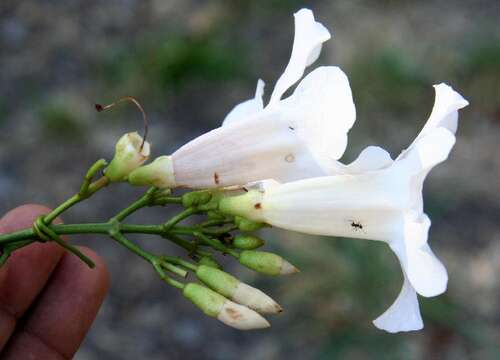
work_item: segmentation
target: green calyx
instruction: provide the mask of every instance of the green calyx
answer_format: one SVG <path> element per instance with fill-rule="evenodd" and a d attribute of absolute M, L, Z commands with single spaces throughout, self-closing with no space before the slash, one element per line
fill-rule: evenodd
<path fill-rule="evenodd" d="M 206 204 L 210 201 L 212 197 L 212 193 L 209 191 L 203 190 L 205 191 L 195 191 L 187 193 L 185 193 L 182 197 L 182 205 L 187 208 Z"/>
<path fill-rule="evenodd" d="M 227 195 L 222 198 L 219 203 L 219 211 L 228 215 L 239 216 L 256 222 L 260 222 L 264 221 L 262 210 L 263 194 L 259 191 L 255 190 L 251 190 L 246 193 L 238 195 Z"/>
<path fill-rule="evenodd" d="M 196 275 L 200 281 L 218 293 L 228 298 L 232 298 L 233 294 L 237 287 L 240 282 L 237 278 L 221 270 L 208 266 L 200 265 L 196 271 Z"/>
<path fill-rule="evenodd" d="M 204 286 L 194 283 L 188 283 L 183 289 L 183 295 L 199 308 L 207 315 L 213 317 L 217 317 L 227 299 L 223 296 Z"/>
<path fill-rule="evenodd" d="M 173 166 L 170 156 L 160 156 L 149 164 L 139 167 L 130 173 L 127 179 L 130 184 L 140 186 L 148 185 L 163 189 L 164 188 L 170 188 L 175 186 L 175 182 Z"/>

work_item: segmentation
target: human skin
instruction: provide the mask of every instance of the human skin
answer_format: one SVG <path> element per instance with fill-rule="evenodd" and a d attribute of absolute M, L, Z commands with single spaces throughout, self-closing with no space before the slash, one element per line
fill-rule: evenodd
<path fill-rule="evenodd" d="M 79 259 L 73 255 L 64 251 L 60 246 L 54 243 L 36 243 L 14 252 L 7 262 L 0 270 L 0 359 L 71 359 L 76 352 L 95 318 L 108 290 L 109 284 L 109 275 L 103 260 L 93 251 L 84 247 L 79 247 L 82 252 L 94 261 L 96 267 L 91 269 Z M 51 210 L 41 205 L 24 205 L 10 211 L 0 219 L 0 234 L 30 227 L 37 217 L 47 213 Z"/>

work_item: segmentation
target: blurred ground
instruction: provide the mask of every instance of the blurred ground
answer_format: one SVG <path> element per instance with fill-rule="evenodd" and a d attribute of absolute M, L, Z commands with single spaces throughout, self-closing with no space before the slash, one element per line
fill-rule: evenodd
<path fill-rule="evenodd" d="M 335 38 L 326 44 L 319 63 L 340 65 L 350 77 L 359 119 L 350 133 L 350 147 L 343 160 L 351 161 L 365 145 L 379 144 L 395 155 L 411 141 L 431 111 L 434 95 L 431 85 L 444 81 L 456 88 L 472 103 L 461 115 L 457 144 L 449 161 L 436 169 L 426 184 L 426 208 L 433 221 L 430 240 L 434 249 L 447 265 L 450 275 L 449 291 L 442 297 L 421 300 L 426 330 L 417 333 L 390 335 L 377 330 L 369 322 L 387 308 L 399 291 L 401 276 L 395 259 L 382 244 L 357 240 L 316 238 L 276 231 L 266 232 L 270 249 L 282 252 L 303 271 L 293 278 L 266 279 L 237 268 L 235 273 L 265 290 L 285 306 L 285 314 L 274 318 L 270 331 L 239 333 L 206 318 L 171 289 L 164 286 L 147 265 L 101 237 L 89 241 L 107 260 L 112 274 L 112 290 L 77 359 L 385 359 L 500 359 L 500 221 L 500 159 L 497 155 L 500 126 L 500 4 L 497 0 L 468 1 L 307 1 L 320 21 L 333 31 Z M 114 1 L 74 0 L 18 1 L 3 0 L 0 5 L 0 211 L 30 201 L 54 206 L 76 191 L 85 168 L 99 157 L 111 157 L 114 143 L 122 133 L 140 128 L 140 118 L 135 108 L 123 105 L 109 113 L 97 114 L 92 110 L 95 102 L 105 103 L 127 94 L 140 98 L 152 122 L 150 133 L 155 155 L 169 153 L 188 140 L 218 125 L 234 104 L 252 96 L 257 77 L 266 80 L 268 92 L 287 63 L 293 37 L 293 13 L 304 4 L 299 1 L 181 1 L 141 0 Z M 139 193 L 122 185 L 66 214 L 65 221 L 104 219 Z M 134 221 L 160 222 L 168 215 L 159 210 L 142 212 Z M 153 249 L 168 251 L 161 239 L 147 238 L 142 241 Z"/>

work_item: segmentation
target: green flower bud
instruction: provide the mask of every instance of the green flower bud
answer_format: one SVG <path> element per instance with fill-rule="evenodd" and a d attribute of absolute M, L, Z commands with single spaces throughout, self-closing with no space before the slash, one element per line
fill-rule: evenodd
<path fill-rule="evenodd" d="M 264 328 L 270 326 L 266 319 L 256 312 L 244 306 L 234 303 L 223 296 L 201 285 L 194 283 L 188 283 L 183 290 L 183 295 L 192 302 L 208 316 L 215 317 L 226 325 L 242 330 L 246 330 Z"/>
<path fill-rule="evenodd" d="M 237 278 L 221 270 L 211 267 L 203 265 L 200 265 L 196 271 L 196 275 L 198 279 L 212 289 L 216 291 L 220 294 L 228 298 L 232 298 L 234 292 L 240 282 Z"/>
<path fill-rule="evenodd" d="M 203 265 L 218 269 L 221 269 L 222 267 L 217 261 L 212 258 L 207 256 L 203 256 L 198 262 L 199 265 Z"/>
<path fill-rule="evenodd" d="M 161 188 L 172 188 L 176 186 L 174 175 L 174 171 L 171 156 L 160 156 L 151 163 L 136 169 L 128 175 L 128 182 L 133 185 L 142 186 L 146 185 Z"/>
<path fill-rule="evenodd" d="M 235 216 L 235 223 L 241 231 L 246 232 L 250 232 L 258 230 L 264 227 L 265 225 L 266 224 L 262 223 L 255 222 L 239 216 Z"/>
<path fill-rule="evenodd" d="M 183 289 L 183 295 L 199 308 L 207 315 L 213 317 L 217 317 L 221 311 L 222 308 L 227 299 L 221 295 L 201 285 L 194 283 L 188 283 Z"/>
<path fill-rule="evenodd" d="M 220 270 L 202 265 L 197 268 L 196 275 L 200 281 L 201 281 L 210 288 L 222 295 L 242 305 L 244 305 L 261 313 L 277 313 L 283 311 L 280 305 L 267 295 L 258 289 L 252 287 L 240 281 L 240 280 L 229 274 Z"/>
<path fill-rule="evenodd" d="M 280 256 L 276 254 L 268 252 L 259 251 L 245 250 L 240 253 L 239 262 L 243 265 L 258 272 L 273 276 L 291 274 L 299 272 L 298 269 Z"/>
<path fill-rule="evenodd" d="M 210 192 L 211 196 L 209 200 L 204 203 L 200 203 L 200 205 L 198 205 L 198 209 L 202 211 L 215 211 L 218 209 L 221 198 L 223 198 L 223 192 L 215 190 L 211 190 Z"/>
<path fill-rule="evenodd" d="M 140 149 L 143 142 L 142 137 L 136 132 L 131 132 L 122 136 L 116 144 L 114 157 L 108 166 L 104 171 L 105 174 L 108 179 L 113 182 L 122 181 L 126 180 L 130 173 L 140 166 L 146 161 L 150 154 L 150 144 L 146 141 Z"/>
<path fill-rule="evenodd" d="M 208 191 L 192 191 L 194 192 L 185 193 L 182 197 L 182 202 L 183 206 L 187 208 L 189 207 L 201 205 L 208 203 L 211 199 L 212 197 L 212 193 Z"/>
<path fill-rule="evenodd" d="M 224 220 L 225 218 L 225 216 L 217 211 L 213 210 L 208 210 L 206 214 L 208 219 L 213 220 Z"/>
<path fill-rule="evenodd" d="M 238 235 L 233 239 L 232 246 L 235 248 L 243 250 L 252 250 L 260 247 L 264 245 L 264 240 L 258 237 L 249 235 Z"/>

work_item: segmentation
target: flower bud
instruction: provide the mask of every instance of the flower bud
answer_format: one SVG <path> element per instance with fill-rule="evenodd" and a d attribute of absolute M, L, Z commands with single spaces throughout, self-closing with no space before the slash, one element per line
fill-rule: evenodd
<path fill-rule="evenodd" d="M 240 253 L 239 262 L 243 265 L 258 272 L 273 276 L 293 274 L 300 271 L 294 266 L 280 256 L 273 253 L 260 251 L 245 250 Z"/>
<path fill-rule="evenodd" d="M 176 186 L 175 181 L 173 164 L 170 156 L 160 156 L 151 163 L 136 169 L 128 175 L 128 182 L 133 185 L 143 186 L 144 185 L 154 186 L 160 188 L 172 188 Z"/>
<path fill-rule="evenodd" d="M 258 237 L 249 235 L 237 235 L 233 240 L 231 245 L 235 248 L 243 250 L 253 250 L 260 247 L 264 244 L 264 240 Z"/>
<path fill-rule="evenodd" d="M 224 220 L 226 217 L 222 214 L 217 211 L 213 210 L 210 210 L 206 212 L 207 218 L 211 220 Z"/>
<path fill-rule="evenodd" d="M 208 316 L 215 317 L 226 325 L 242 330 L 256 329 L 269 327 L 271 325 L 260 314 L 244 306 L 234 303 L 223 296 L 201 285 L 194 283 L 188 283 L 183 290 L 183 295 L 192 302 Z"/>
<path fill-rule="evenodd" d="M 182 202 L 183 206 L 187 208 L 189 207 L 196 206 L 208 203 L 211 199 L 212 197 L 212 193 L 207 191 L 192 191 L 194 192 L 190 192 L 183 194 L 182 198 Z"/>
<path fill-rule="evenodd" d="M 245 232 L 250 232 L 258 230 L 265 226 L 265 223 L 255 222 L 239 216 L 235 216 L 235 220 L 234 221 L 239 230 Z"/>
<path fill-rule="evenodd" d="M 136 132 L 132 132 L 124 135 L 120 138 L 115 147 L 115 154 L 113 159 L 104 171 L 105 175 L 109 180 L 114 182 L 126 180 L 131 172 L 142 165 L 146 161 L 150 154 L 150 145 L 147 141 L 143 143 L 143 138 Z"/>
<path fill-rule="evenodd" d="M 263 292 L 242 282 L 233 276 L 220 270 L 201 265 L 197 268 L 196 275 L 199 280 L 215 291 L 224 296 L 242 305 L 244 305 L 260 313 L 277 313 L 282 311 L 281 306 Z"/>
<path fill-rule="evenodd" d="M 199 265 L 203 265 L 218 269 L 221 269 L 222 267 L 217 261 L 212 258 L 207 256 L 203 256 L 198 262 Z"/>

